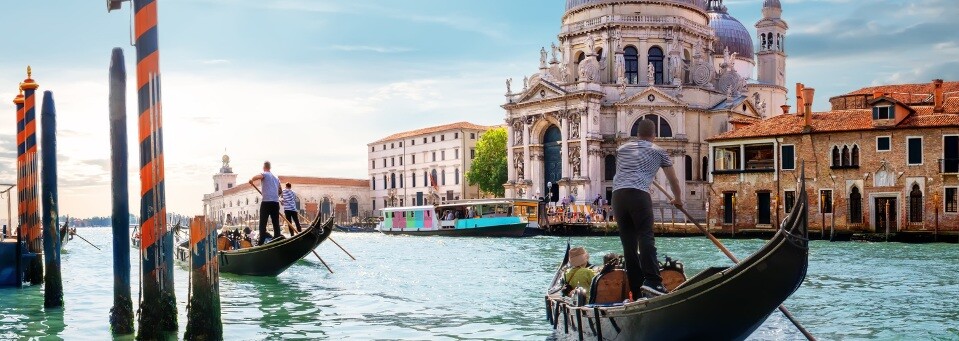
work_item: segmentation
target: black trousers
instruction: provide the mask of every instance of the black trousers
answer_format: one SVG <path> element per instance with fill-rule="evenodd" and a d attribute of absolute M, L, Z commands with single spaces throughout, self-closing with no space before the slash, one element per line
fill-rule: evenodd
<path fill-rule="evenodd" d="M 268 218 L 272 221 L 274 234 L 273 233 L 273 238 L 281 237 L 281 231 L 279 221 L 279 211 L 280 209 L 279 202 L 261 202 L 260 210 L 259 231 L 259 245 L 263 245 L 266 237 L 266 227 Z"/>
<path fill-rule="evenodd" d="M 636 189 L 619 189 L 613 192 L 613 212 L 618 224 L 627 274 L 631 291 L 635 300 L 642 297 L 641 286 L 645 284 L 654 287 L 663 283 L 660 276 L 653 231 L 653 214 L 651 198 L 647 192 Z"/>
<path fill-rule="evenodd" d="M 284 210 L 284 213 L 287 220 L 295 225 L 297 232 L 302 232 L 302 230 L 300 224 L 298 220 L 298 216 L 297 211 L 291 210 Z"/>

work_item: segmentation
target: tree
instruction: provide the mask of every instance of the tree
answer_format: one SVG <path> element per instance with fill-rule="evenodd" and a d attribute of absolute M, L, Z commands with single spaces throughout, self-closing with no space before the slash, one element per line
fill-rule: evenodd
<path fill-rule="evenodd" d="M 491 129 L 481 136 L 476 145 L 476 154 L 471 167 L 466 176 L 469 185 L 478 185 L 481 191 L 493 194 L 498 197 L 503 197 L 505 194 L 504 184 L 507 180 L 507 133 L 505 128 L 500 127 Z"/>

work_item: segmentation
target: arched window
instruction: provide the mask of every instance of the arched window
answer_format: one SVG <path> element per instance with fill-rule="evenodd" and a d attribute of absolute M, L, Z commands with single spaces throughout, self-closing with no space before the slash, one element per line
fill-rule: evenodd
<path fill-rule="evenodd" d="M 833 150 L 832 151 L 832 166 L 837 167 L 841 165 L 841 160 L 840 151 L 838 147 L 839 146 L 834 146 Z"/>
<path fill-rule="evenodd" d="M 854 145 L 851 152 L 851 165 L 857 167 L 859 166 L 859 150 L 858 145 Z"/>
<path fill-rule="evenodd" d="M 437 173 L 436 169 L 433 169 L 431 173 L 430 186 L 432 186 L 436 187 L 439 185 L 438 180 Z"/>
<path fill-rule="evenodd" d="M 859 189 L 857 186 L 853 186 L 850 191 L 848 202 L 848 217 L 849 223 L 858 224 L 862 223 L 862 197 Z"/>
<path fill-rule="evenodd" d="M 663 62 L 664 58 L 663 52 L 661 48 L 655 46 L 649 49 L 648 54 L 649 63 L 653 64 L 654 71 L 655 85 L 664 84 L 663 74 L 664 70 Z"/>
<path fill-rule="evenodd" d="M 423 177 L 423 181 L 424 187 L 429 187 L 430 185 L 428 177 L 428 172 L 424 170 Z"/>
<path fill-rule="evenodd" d="M 627 46 L 624 50 L 625 70 L 625 75 L 628 84 L 638 84 L 639 76 L 639 65 L 638 52 L 636 48 L 631 46 Z"/>
<path fill-rule="evenodd" d="M 909 204 L 909 222 L 914 223 L 921 223 L 923 220 L 923 204 L 922 202 L 923 194 L 918 183 L 913 183 L 912 189 L 910 193 Z"/>
<path fill-rule="evenodd" d="M 701 181 L 706 181 L 708 177 L 708 157 L 704 156 L 702 159 L 701 168 Z"/>
<path fill-rule="evenodd" d="M 842 150 L 841 161 L 841 165 L 844 166 L 849 166 L 851 165 L 850 158 L 850 151 L 848 147 L 849 146 L 844 146 Z"/>
<path fill-rule="evenodd" d="M 350 217 L 357 217 L 358 215 L 359 208 L 358 206 L 358 202 L 356 198 L 351 198 L 349 202 L 349 205 Z"/>
<path fill-rule="evenodd" d="M 760 35 L 761 41 L 761 45 L 762 49 L 766 49 L 768 45 L 767 44 L 767 39 L 765 34 L 761 33 Z"/>
<path fill-rule="evenodd" d="M 585 58 L 585 54 L 582 52 L 580 52 L 577 57 L 576 60 L 576 66 L 574 70 L 573 71 L 574 73 L 573 78 L 577 81 L 579 81 L 579 67 L 581 66 L 581 62 L 586 59 Z"/>
<path fill-rule="evenodd" d="M 692 181 L 693 179 L 693 162 L 691 156 L 687 155 L 685 157 L 685 180 L 688 181 Z"/>
<path fill-rule="evenodd" d="M 387 176 L 385 173 L 383 176 L 383 185 L 384 185 L 383 189 L 388 189 L 389 184 L 387 180 Z"/>
<path fill-rule="evenodd" d="M 631 131 L 631 136 L 638 136 L 638 130 L 639 122 L 643 119 L 648 119 L 652 121 L 656 126 L 657 137 L 664 138 L 668 138 L 673 136 L 672 132 L 671 127 L 666 119 L 658 115 L 654 114 L 649 114 L 642 117 L 633 124 Z"/>
<path fill-rule="evenodd" d="M 604 179 L 607 181 L 613 181 L 616 173 L 616 155 L 607 155 L 604 159 L 605 175 Z"/>
<path fill-rule="evenodd" d="M 396 174 L 394 173 L 393 172 L 390 176 L 390 188 L 394 188 L 394 190 L 397 186 L 396 185 Z"/>
<path fill-rule="evenodd" d="M 691 65 L 691 59 L 689 50 L 684 50 L 683 59 L 684 65 Z M 690 77 L 690 67 L 684 67 L 684 83 L 689 83 L 691 82 Z"/>
<path fill-rule="evenodd" d="M 767 47 L 768 49 L 772 49 L 773 47 L 773 34 L 774 33 L 771 32 L 767 33 Z"/>

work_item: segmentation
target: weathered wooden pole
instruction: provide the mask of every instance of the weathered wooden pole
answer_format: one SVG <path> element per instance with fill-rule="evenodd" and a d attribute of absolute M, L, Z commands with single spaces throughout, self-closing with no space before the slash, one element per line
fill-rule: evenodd
<path fill-rule="evenodd" d="M 61 248 L 60 229 L 58 213 L 57 152 L 56 125 L 56 111 L 52 92 L 46 90 L 43 95 L 43 101 L 41 113 L 41 125 L 42 133 L 41 138 L 42 184 L 43 240 L 45 274 L 44 307 L 49 308 L 64 307 L 60 256 Z"/>
<path fill-rule="evenodd" d="M 11 221 L 11 229 L 15 226 L 16 230 L 17 245 L 16 250 L 16 280 L 18 288 L 24 282 L 24 264 L 22 264 L 22 244 L 26 239 L 26 231 L 24 223 L 24 218 L 25 206 L 24 201 L 25 197 L 23 190 L 25 183 L 25 164 L 24 160 L 25 154 L 25 148 L 24 120 L 25 120 L 23 91 L 20 89 L 20 93 L 15 97 L 13 101 L 16 107 L 17 137 L 16 135 L 17 151 L 17 180 L 16 184 L 18 200 L 18 219 L 16 224 Z"/>
<path fill-rule="evenodd" d="M 165 175 L 162 127 L 161 83 L 160 79 L 157 16 L 157 0 L 133 0 L 134 12 L 134 32 L 137 60 L 137 79 L 140 164 L 139 168 L 141 185 L 140 195 L 141 243 L 143 298 L 140 307 L 138 339 L 159 339 L 161 332 L 177 332 L 177 312 L 173 276 L 173 235 L 167 225 L 165 201 Z"/>
<path fill-rule="evenodd" d="M 21 201 L 24 206 L 23 219 L 21 223 L 26 231 L 26 240 L 29 251 L 38 255 L 43 251 L 42 238 L 42 228 L 40 222 L 38 206 L 39 162 L 37 153 L 38 149 L 36 132 L 36 98 L 35 93 L 39 86 L 32 78 L 31 68 L 27 66 L 27 78 L 20 84 L 20 88 L 24 93 L 24 118 L 23 122 L 24 146 L 23 166 L 24 178 L 24 186 L 20 192 L 23 196 Z M 37 256 L 28 266 L 28 280 L 34 285 L 43 283 L 43 261 Z"/>
<path fill-rule="evenodd" d="M 109 95 L 112 185 L 112 218 L 114 289 L 114 304 L 110 311 L 110 322 L 113 333 L 119 335 L 128 335 L 134 332 L 134 320 L 131 293 L 130 234 L 129 230 L 128 155 L 126 123 L 126 72 L 123 52 L 121 48 L 113 48 L 110 67 L 110 91 Z"/>
<path fill-rule="evenodd" d="M 216 231 L 214 223 L 206 221 L 205 216 L 198 216 L 193 219 L 190 227 L 191 287 L 188 309 L 188 318 L 186 330 L 184 336 L 184 340 L 223 340 L 218 283 L 219 273 L 216 243 Z"/>

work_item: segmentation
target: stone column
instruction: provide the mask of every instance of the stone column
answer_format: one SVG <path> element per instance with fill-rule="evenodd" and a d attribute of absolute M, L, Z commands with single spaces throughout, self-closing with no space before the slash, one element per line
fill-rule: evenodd
<path fill-rule="evenodd" d="M 531 179 L 532 177 L 531 171 L 533 160 L 530 153 L 531 136 L 531 125 L 526 123 L 525 118 L 522 126 L 524 138 L 524 142 L 523 147 L 525 163 L 524 172 L 524 179 Z"/>
<path fill-rule="evenodd" d="M 649 86 L 647 79 L 647 68 L 649 63 L 648 54 L 649 44 L 647 38 L 640 38 L 638 49 L 639 59 L 639 85 Z"/>

